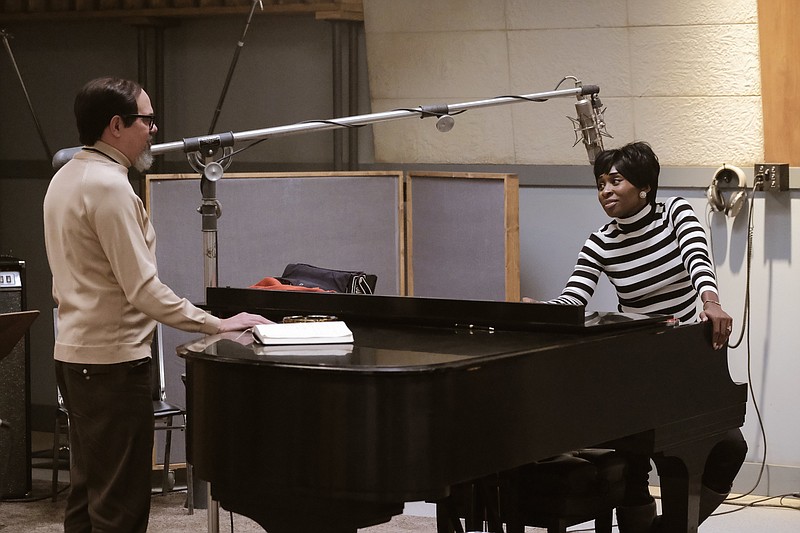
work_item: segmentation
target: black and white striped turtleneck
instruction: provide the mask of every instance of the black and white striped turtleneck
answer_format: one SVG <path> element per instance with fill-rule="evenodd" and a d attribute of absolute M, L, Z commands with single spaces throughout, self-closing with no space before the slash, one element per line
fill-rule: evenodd
<path fill-rule="evenodd" d="M 672 197 L 663 203 L 649 204 L 636 214 L 626 218 L 616 218 L 590 235 L 580 252 L 575 269 L 561 295 L 548 303 L 586 305 L 594 293 L 601 273 L 605 273 L 617 292 L 620 312 L 672 315 L 683 323 L 696 321 L 699 317 L 697 306 L 698 296 L 708 289 L 718 295 L 715 275 L 709 253 L 705 233 L 689 203 L 684 198 Z"/>

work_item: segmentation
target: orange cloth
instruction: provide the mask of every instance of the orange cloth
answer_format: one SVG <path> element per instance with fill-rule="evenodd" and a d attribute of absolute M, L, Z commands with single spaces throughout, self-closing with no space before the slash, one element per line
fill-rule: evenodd
<path fill-rule="evenodd" d="M 303 291 L 306 292 L 337 292 L 322 289 L 317 287 L 310 287 L 290 285 L 284 284 L 274 277 L 266 277 L 255 284 L 250 286 L 249 288 L 269 290 Z"/>

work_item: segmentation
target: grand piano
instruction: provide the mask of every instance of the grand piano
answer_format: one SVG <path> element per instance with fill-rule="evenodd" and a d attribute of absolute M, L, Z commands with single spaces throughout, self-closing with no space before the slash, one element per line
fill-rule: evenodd
<path fill-rule="evenodd" d="M 582 307 L 498 302 L 322 293 L 303 293 L 230 288 L 208 288 L 206 307 L 223 317 L 248 310 L 278 321 L 289 315 L 332 314 L 345 321 L 355 335 L 353 345 L 267 347 L 254 343 L 249 332 L 210 336 L 177 348 L 186 363 L 188 423 L 188 457 L 198 477 L 210 482 L 212 495 L 225 509 L 253 518 L 270 533 L 346 532 L 381 523 L 402 512 L 404 501 L 441 501 L 452 486 L 575 449 L 600 445 L 652 453 L 660 474 L 664 520 L 671 532 L 696 532 L 700 479 L 707 453 L 726 431 L 744 425 L 747 386 L 730 380 L 726 350 L 712 350 L 706 324 L 677 326 L 667 318 L 607 313 L 586 313 Z"/>

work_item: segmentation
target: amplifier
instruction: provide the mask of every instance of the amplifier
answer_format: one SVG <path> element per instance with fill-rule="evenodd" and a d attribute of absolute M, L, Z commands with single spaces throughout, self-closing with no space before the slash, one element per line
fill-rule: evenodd
<path fill-rule="evenodd" d="M 12 350 L 10 354 L 0 361 L 0 418 L 8 423 L 8 427 L 0 428 L 0 498 L 24 498 L 31 490 L 30 394 L 29 385 L 30 364 L 29 357 L 29 337 L 27 333 Z M 0 313 L 18 312 L 26 310 L 25 285 L 25 262 L 16 258 L 0 257 Z"/>

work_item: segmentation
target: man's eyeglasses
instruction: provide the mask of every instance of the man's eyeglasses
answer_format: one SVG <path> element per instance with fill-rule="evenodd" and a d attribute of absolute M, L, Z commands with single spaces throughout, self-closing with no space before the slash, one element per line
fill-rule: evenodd
<path fill-rule="evenodd" d="M 141 118 L 144 123 L 148 125 L 149 130 L 152 131 L 155 125 L 155 120 L 156 118 L 154 114 L 144 115 L 146 114 L 128 114 L 124 116 L 127 118 Z"/>

